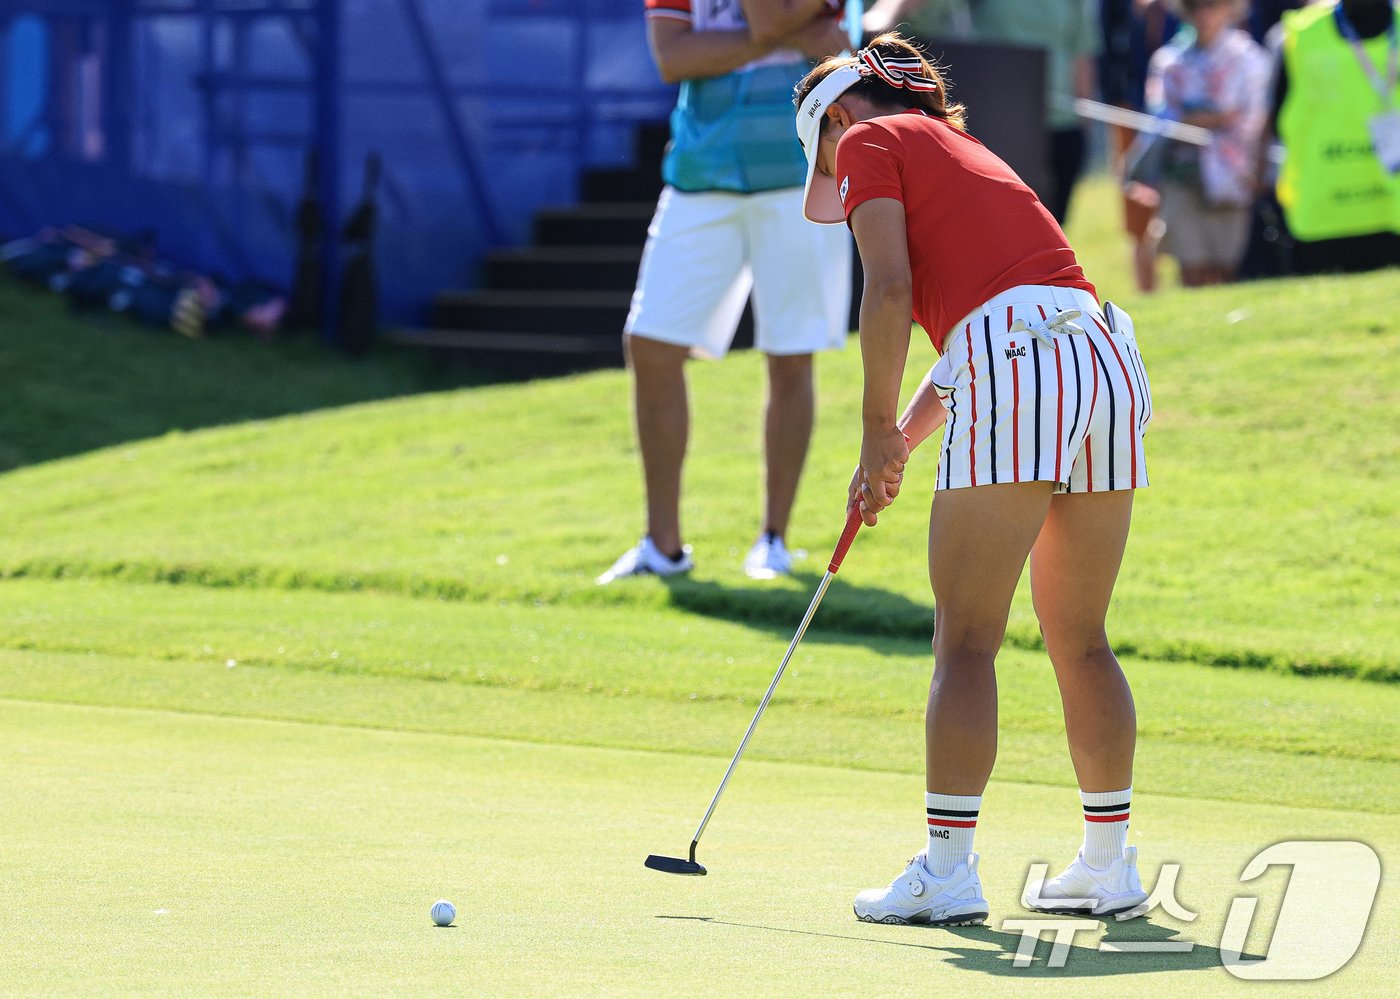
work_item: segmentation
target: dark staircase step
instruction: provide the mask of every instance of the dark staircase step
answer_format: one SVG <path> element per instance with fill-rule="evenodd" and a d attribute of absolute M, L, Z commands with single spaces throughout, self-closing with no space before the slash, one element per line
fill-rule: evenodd
<path fill-rule="evenodd" d="M 655 201 L 662 189 L 659 166 L 649 165 L 643 168 L 589 170 L 584 174 L 581 186 L 582 201 L 590 203 L 638 202 L 644 200 Z"/>
<path fill-rule="evenodd" d="M 533 247 L 492 252 L 484 260 L 484 284 L 493 289 L 624 290 L 630 292 L 635 285 L 641 254 L 641 245 L 625 246 Z"/>
<path fill-rule="evenodd" d="M 580 205 L 576 207 L 545 209 L 536 214 L 534 225 L 534 243 L 544 246 L 633 245 L 640 247 L 644 244 L 648 227 L 656 208 L 655 202 L 619 202 Z"/>
<path fill-rule="evenodd" d="M 445 365 L 464 360 L 475 368 L 490 369 L 505 377 L 526 379 L 621 366 L 623 362 L 621 334 L 567 334 L 532 331 L 493 331 L 427 328 L 390 330 L 383 337 L 389 344 L 428 350 L 440 357 Z"/>
<path fill-rule="evenodd" d="M 669 121 L 661 121 L 641 125 L 635 130 L 634 145 L 638 169 L 655 168 L 658 174 L 664 156 L 665 148 L 670 139 L 670 130 Z"/>
<path fill-rule="evenodd" d="M 620 337 L 630 307 L 631 291 L 563 291 L 531 289 L 527 290 L 492 290 L 476 292 L 444 292 L 436 298 L 433 310 L 433 326 L 442 329 L 481 330 L 508 332 L 538 331 L 565 334 L 605 334 Z"/>

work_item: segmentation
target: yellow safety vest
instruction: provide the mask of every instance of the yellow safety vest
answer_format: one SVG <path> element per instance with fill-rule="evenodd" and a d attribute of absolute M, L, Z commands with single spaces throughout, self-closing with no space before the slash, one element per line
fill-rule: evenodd
<path fill-rule="evenodd" d="M 1287 152 L 1276 190 L 1290 229 L 1299 240 L 1318 240 L 1400 230 L 1400 175 L 1389 175 L 1375 155 L 1368 126 L 1368 119 L 1386 109 L 1349 43 L 1338 33 L 1332 4 L 1316 4 L 1285 13 L 1283 51 L 1289 86 L 1278 120 L 1278 132 Z M 1367 54 L 1384 75 L 1388 59 L 1388 39 L 1386 33 L 1362 43 Z M 1400 89 L 1397 85 L 1391 106 L 1400 108 Z"/>

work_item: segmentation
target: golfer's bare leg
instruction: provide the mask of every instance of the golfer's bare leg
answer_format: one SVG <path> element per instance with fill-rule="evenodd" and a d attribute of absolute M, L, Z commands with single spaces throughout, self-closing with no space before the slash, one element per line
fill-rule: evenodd
<path fill-rule="evenodd" d="M 642 460 L 647 508 L 647 531 L 658 548 L 667 555 L 679 552 L 682 546 L 679 513 L 682 468 L 688 440 L 688 403 L 684 366 L 689 352 L 687 348 L 654 340 L 638 335 L 624 336 L 624 344 L 633 381 L 635 427 Z"/>
<path fill-rule="evenodd" d="M 1035 608 L 1060 689 L 1071 757 L 1083 792 L 1117 791 L 1131 786 L 1136 733 L 1134 704 L 1129 685 L 1107 640 L 1105 619 L 1127 539 L 1131 519 L 1133 491 L 1055 495 L 1031 558 L 1031 577 Z"/>
<path fill-rule="evenodd" d="M 997 695 L 994 665 L 1005 631 L 1011 599 L 1050 502 L 1052 483 L 1036 482 L 943 490 L 936 493 L 931 516 L 929 565 L 936 606 L 934 647 L 935 663 L 926 716 L 927 791 L 954 795 L 981 795 L 995 761 L 997 742 Z"/>
<path fill-rule="evenodd" d="M 785 536 L 811 438 L 814 421 L 814 367 L 812 354 L 767 356 L 768 385 L 769 391 L 765 413 L 766 499 L 764 529 Z"/>

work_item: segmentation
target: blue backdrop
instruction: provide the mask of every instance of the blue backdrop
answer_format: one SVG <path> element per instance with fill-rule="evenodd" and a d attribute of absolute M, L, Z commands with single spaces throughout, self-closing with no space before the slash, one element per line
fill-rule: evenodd
<path fill-rule="evenodd" d="M 666 117 L 674 92 L 659 81 L 648 54 L 641 0 L 0 0 L 0 236 L 27 235 L 46 225 L 74 223 L 121 233 L 155 229 L 161 253 L 183 266 L 289 284 L 296 245 L 295 221 L 309 148 L 320 150 L 319 197 L 334 229 L 358 198 L 365 155 L 379 152 L 384 166 L 378 251 L 383 318 L 389 322 L 419 322 L 434 291 L 476 284 L 476 264 L 486 247 L 526 242 L 531 215 L 542 206 L 572 201 L 582 168 L 630 162 L 633 125 Z"/>

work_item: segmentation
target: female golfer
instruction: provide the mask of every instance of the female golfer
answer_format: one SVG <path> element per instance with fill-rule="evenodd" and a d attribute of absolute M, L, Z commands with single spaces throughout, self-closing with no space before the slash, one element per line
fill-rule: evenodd
<path fill-rule="evenodd" d="M 804 212 L 813 222 L 850 224 L 866 272 L 859 326 L 864 373 L 862 447 L 850 494 L 870 526 L 898 494 L 908 453 L 947 420 L 930 523 L 929 572 L 936 604 L 935 663 L 926 715 L 927 843 L 890 887 L 859 893 L 854 910 L 862 920 L 957 925 L 983 922 L 988 913 L 971 848 L 983 791 L 993 767 L 997 741 L 997 698 L 994 665 L 1018 579 L 1029 555 L 1034 606 L 1057 679 L 1086 822 L 1082 850 L 1062 875 L 1028 889 L 1024 903 L 1041 912 L 1123 913 L 1145 902 L 1133 849 L 1126 846 L 1135 734 L 1133 697 L 1105 634 L 1105 617 L 1128 535 L 1134 489 L 1148 485 L 1141 437 L 1152 413 L 1148 381 L 1128 317 L 1111 305 L 1101 307 L 1058 223 L 1010 168 L 963 130 L 963 108 L 946 100 L 945 81 L 908 40 L 889 32 L 853 57 L 829 57 L 797 85 L 797 128 L 810 163 Z M 900 417 L 897 407 L 913 318 L 928 332 L 941 357 Z"/>

